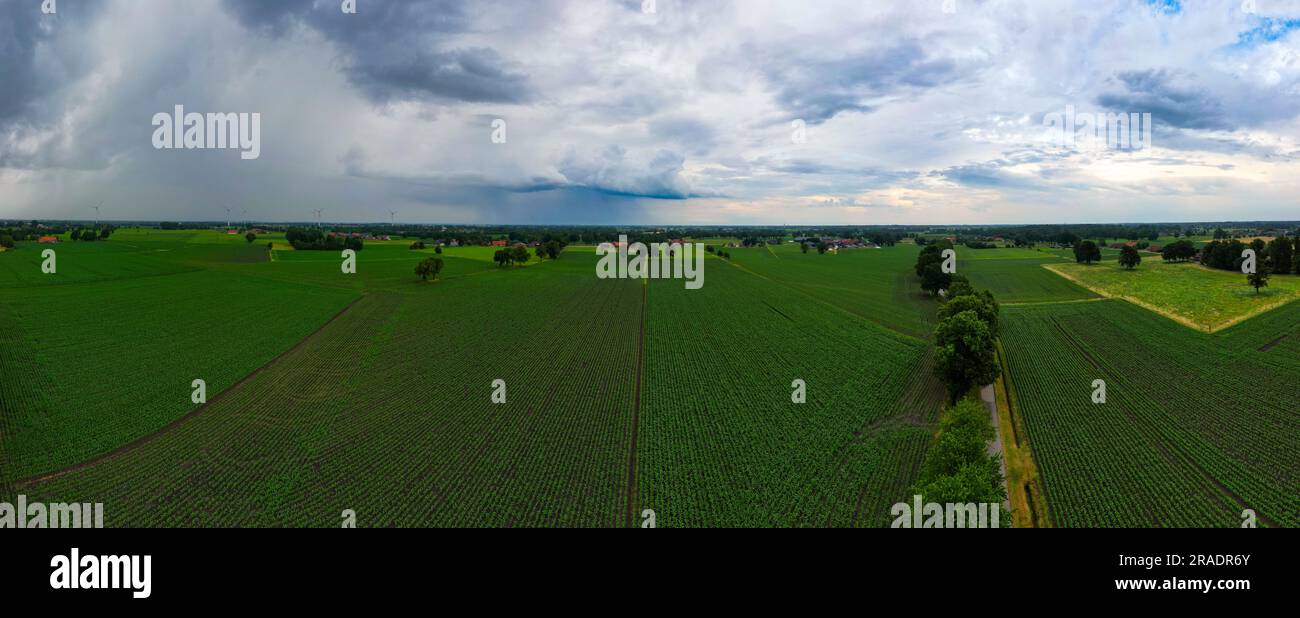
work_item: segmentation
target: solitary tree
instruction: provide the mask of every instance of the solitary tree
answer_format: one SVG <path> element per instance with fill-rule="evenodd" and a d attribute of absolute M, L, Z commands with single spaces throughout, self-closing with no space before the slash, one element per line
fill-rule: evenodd
<path fill-rule="evenodd" d="M 994 337 L 987 323 L 974 311 L 962 311 L 940 322 L 935 334 L 937 351 L 936 356 L 935 373 L 945 384 L 954 403 L 974 386 L 992 383 L 998 376 L 1000 371 L 994 357 Z"/>
<path fill-rule="evenodd" d="M 256 234 L 251 231 L 249 231 L 245 236 L 246 241 L 250 244 L 254 242 L 257 238 Z"/>
<path fill-rule="evenodd" d="M 524 265 L 529 261 L 530 257 L 529 251 L 525 245 L 519 244 L 514 247 L 511 251 L 512 251 L 514 261 Z"/>
<path fill-rule="evenodd" d="M 435 280 L 442 269 L 444 264 L 441 258 L 432 257 L 425 259 L 418 263 L 415 270 L 416 274 L 420 276 L 423 281 L 427 281 L 431 277 Z"/>
<path fill-rule="evenodd" d="M 1269 274 L 1264 268 L 1257 268 L 1255 272 L 1247 275 L 1248 284 L 1256 289 L 1257 294 L 1259 294 L 1260 288 L 1268 286 Z"/>
<path fill-rule="evenodd" d="M 493 259 L 500 267 L 504 267 L 509 263 L 513 261 L 512 252 L 503 249 L 495 251 Z"/>
<path fill-rule="evenodd" d="M 1076 258 L 1076 262 L 1081 263 L 1090 264 L 1094 261 L 1101 261 L 1101 255 L 1100 249 L 1094 241 L 1085 240 L 1074 246 L 1074 253 Z"/>
<path fill-rule="evenodd" d="M 435 246 L 435 254 L 441 254 L 443 253 L 443 249 L 441 244 Z"/>
<path fill-rule="evenodd" d="M 1141 260 L 1141 256 L 1136 248 L 1126 244 L 1122 249 L 1118 260 L 1120 265 L 1125 268 L 1131 270 L 1140 264 Z"/>
<path fill-rule="evenodd" d="M 564 247 L 564 246 L 560 241 L 552 240 L 545 243 L 544 245 L 547 257 L 553 260 L 558 258 Z"/>
<path fill-rule="evenodd" d="M 14 248 L 15 244 L 13 237 L 9 235 L 0 235 L 0 246 L 5 248 L 10 249 Z"/>

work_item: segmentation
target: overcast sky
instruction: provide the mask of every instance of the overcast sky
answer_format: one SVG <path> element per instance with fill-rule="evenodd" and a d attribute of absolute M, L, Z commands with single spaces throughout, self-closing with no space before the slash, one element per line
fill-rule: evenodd
<path fill-rule="evenodd" d="M 90 218 L 99 201 L 107 219 L 224 220 L 226 206 L 260 221 L 308 220 L 318 207 L 326 220 L 404 222 L 653 224 L 976 223 L 1300 219 L 1300 2 L 1267 0 L 986 0 L 779 1 L 357 0 L 357 14 L 343 14 L 338 0 L 57 0 L 55 15 L 41 14 L 41 0 L 0 0 L 0 218 Z M 255 112 L 261 114 L 261 156 L 245 161 L 236 150 L 154 149 L 152 117 L 179 104 L 193 112 Z M 1131 151 L 1081 136 L 1071 145 L 1046 125 L 1072 107 L 1077 114 L 1151 113 L 1151 145 Z M 505 143 L 493 143 L 493 120 L 505 120 Z"/>

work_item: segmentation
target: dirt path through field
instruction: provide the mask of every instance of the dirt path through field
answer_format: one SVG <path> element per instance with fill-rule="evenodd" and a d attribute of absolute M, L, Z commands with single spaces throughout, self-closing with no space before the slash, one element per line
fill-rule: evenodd
<path fill-rule="evenodd" d="M 1002 474 L 1002 484 L 1009 497 L 1009 490 L 1007 484 L 1007 466 L 1003 451 L 1002 437 L 999 429 L 1000 425 L 996 400 L 996 392 L 994 384 L 980 387 L 980 397 L 990 414 L 991 422 L 994 429 L 994 436 L 988 445 L 988 453 L 998 458 Z M 1009 511 L 1011 507 L 1009 498 L 1002 503 Z"/>
<path fill-rule="evenodd" d="M 311 333 L 294 345 L 221 392 L 200 406 L 155 431 L 118 448 L 65 468 L 20 480 L 13 484 L 15 488 L 22 489 L 92 467 L 103 462 L 126 455 L 171 432 L 203 413 L 209 408 L 253 379 L 303 347 L 365 297 L 363 294 L 355 299 Z"/>

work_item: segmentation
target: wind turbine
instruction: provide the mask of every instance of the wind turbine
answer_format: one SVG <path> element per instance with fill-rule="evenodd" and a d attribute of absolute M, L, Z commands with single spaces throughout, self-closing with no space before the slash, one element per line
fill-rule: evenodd
<path fill-rule="evenodd" d="M 251 228 L 250 222 L 247 217 L 248 213 L 247 209 L 242 209 L 241 213 L 241 217 L 245 219 L 245 228 Z"/>
<path fill-rule="evenodd" d="M 227 228 L 231 228 L 231 223 L 230 218 L 231 208 L 228 206 L 224 207 L 224 208 L 227 213 L 228 217 L 228 221 Z"/>
<path fill-rule="evenodd" d="M 96 217 L 95 224 L 97 228 L 99 226 L 100 212 L 100 208 L 103 202 L 99 203 L 101 204 L 91 207 L 96 211 Z"/>
<path fill-rule="evenodd" d="M 390 218 L 390 226 L 394 226 L 395 224 L 395 217 L 396 211 L 393 211 L 389 210 Z"/>
<path fill-rule="evenodd" d="M 315 214 L 318 222 L 318 230 L 321 226 L 321 216 L 323 211 L 320 209 L 314 209 L 312 212 Z"/>

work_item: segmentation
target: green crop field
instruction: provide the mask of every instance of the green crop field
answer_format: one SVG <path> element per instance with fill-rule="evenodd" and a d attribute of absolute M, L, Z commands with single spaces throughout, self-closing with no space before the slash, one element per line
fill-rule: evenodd
<path fill-rule="evenodd" d="M 1297 494 L 1300 410 L 1296 405 L 1300 367 L 1300 304 L 1293 304 L 1215 335 L 1196 332 L 1124 301 L 1108 300 L 1102 302 L 1011 307 L 1003 311 L 1003 337 L 1018 401 L 1058 526 L 1239 526 L 1244 508 L 1256 511 L 1266 525 L 1300 526 L 1300 498 Z M 1093 380 L 1105 380 L 1107 401 L 1099 405 L 1092 400 Z"/>
<path fill-rule="evenodd" d="M 906 500 L 942 401 L 943 390 L 928 373 L 926 344 L 850 314 L 834 303 L 813 302 L 802 292 L 711 259 L 704 289 L 689 292 L 678 281 L 656 281 L 649 286 L 644 389 L 638 446 L 638 508 L 653 508 L 661 525 L 718 526 L 887 526 L 890 504 Z M 864 269 L 887 262 L 849 262 L 847 254 L 810 257 L 844 268 Z M 808 404 L 791 403 L 792 381 L 802 379 L 808 388 Z M 781 259 L 803 260 L 796 252 Z"/>
<path fill-rule="evenodd" d="M 228 259 L 249 251 L 244 240 L 197 248 L 190 246 L 193 235 L 159 233 L 167 240 L 144 243 L 132 238 L 103 242 L 56 245 L 58 272 L 41 275 L 36 245 L 27 245 L 0 260 L 19 275 L 9 281 L 0 308 L 0 330 L 10 335 L 0 354 L 4 378 L 0 391 L 6 404 L 3 419 L 4 444 L 0 481 L 13 480 L 73 464 L 124 444 L 175 419 L 197 406 L 191 400 L 191 381 L 204 379 L 209 395 L 216 394 L 296 343 L 354 298 L 353 294 L 294 283 L 279 283 L 240 275 L 240 269 L 267 265 Z"/>
<path fill-rule="evenodd" d="M 1166 263 L 1159 259 L 1146 259 L 1135 269 L 1130 270 L 1106 263 L 1090 265 L 1064 263 L 1048 266 L 1052 270 L 1105 296 L 1125 299 L 1162 314 L 1191 327 L 1210 332 L 1230 326 L 1250 317 L 1286 304 L 1300 297 L 1300 277 L 1289 275 L 1273 275 L 1267 287 L 1258 291 L 1248 286 L 1244 274 L 1212 269 L 1189 263 Z"/>
<path fill-rule="evenodd" d="M 967 277 L 975 287 L 990 290 L 1000 302 L 1012 304 L 1079 300 L 1097 298 L 1096 294 L 1043 268 L 1043 264 L 1059 264 L 1064 262 L 1059 258 L 1031 250 L 1018 249 L 958 250 L 957 272 Z M 998 258 L 995 254 L 1002 254 L 1007 257 Z"/>
<path fill-rule="evenodd" d="M 931 336 L 939 300 L 921 291 L 913 268 L 919 249 L 910 244 L 821 255 L 793 244 L 728 249 L 730 260 L 707 255 L 703 289 L 688 291 L 680 280 L 602 280 L 595 277 L 595 246 L 573 244 L 556 261 L 531 258 L 525 266 L 498 268 L 486 246 L 410 250 L 410 241 L 366 242 L 354 274 L 342 274 L 339 252 L 266 249 L 284 236 L 270 233 L 253 243 L 218 231 L 122 229 L 107 241 L 58 243 L 58 275 L 40 273 L 40 245 L 25 242 L 0 256 L 0 333 L 0 479 L 36 501 L 102 500 L 109 526 L 335 526 L 346 508 L 365 526 L 637 526 L 651 509 L 659 526 L 886 526 L 891 505 L 909 499 L 946 396 L 933 371 Z M 1295 525 L 1295 401 L 1300 339 L 1295 302 L 1210 336 L 1121 301 L 1107 300 L 1043 267 L 1073 263 L 1049 250 L 958 248 L 958 271 L 1001 300 L 1007 366 L 1057 526 L 1233 525 L 1243 508 L 1254 508 L 1268 525 Z M 446 264 L 437 281 L 421 282 L 414 264 L 436 254 Z M 208 403 L 200 408 L 189 399 L 194 378 L 206 380 Z M 1090 403 L 1093 379 L 1107 380 L 1109 404 Z M 1195 280 L 1161 280 L 1174 298 Z M 791 403 L 794 380 L 806 384 L 807 404 Z M 506 403 L 492 402 L 495 379 L 506 383 Z M 1142 277 L 1166 272 L 1144 263 Z"/>
<path fill-rule="evenodd" d="M 771 281 L 803 293 L 808 297 L 841 309 L 851 314 L 913 337 L 928 338 L 934 323 L 934 302 L 918 286 L 912 273 L 918 250 L 914 245 L 900 245 L 892 248 L 847 250 L 836 254 L 819 254 L 814 250 L 803 254 L 798 245 L 784 244 L 775 247 L 725 249 L 731 253 L 731 262 Z"/>
<path fill-rule="evenodd" d="M 781 257 L 801 262 L 823 282 L 847 276 L 875 287 L 849 295 L 825 287 L 795 285 L 796 271 L 747 267 L 708 257 L 704 289 L 687 292 L 680 281 L 598 280 L 593 247 L 574 246 L 557 261 L 530 261 L 527 267 L 497 268 L 488 247 L 444 248 L 445 270 L 436 283 L 421 283 L 411 270 L 433 250 L 411 251 L 406 242 L 366 243 L 354 275 L 342 275 L 334 252 L 276 250 L 269 261 L 249 263 L 220 259 L 243 244 L 205 231 L 145 238 L 124 234 L 121 242 L 156 250 L 199 270 L 111 283 L 26 290 L 7 318 L 16 329 L 37 338 L 91 310 L 82 300 L 100 296 L 104 319 L 61 335 L 49 355 L 6 355 L 0 370 L 31 376 L 6 389 L 3 431 L 7 481 L 56 471 L 146 436 L 150 438 L 106 459 L 21 486 L 33 500 L 102 495 L 110 525 L 334 525 L 342 509 L 355 509 L 367 525 L 534 526 L 639 524 L 641 509 L 655 509 L 659 525 L 886 525 L 889 505 L 906 499 L 944 395 L 930 374 L 923 325 L 932 318 L 932 302 L 919 293 L 900 311 L 891 300 L 906 289 L 912 247 L 855 256 L 806 256 L 778 247 Z M 112 358 L 119 336 L 144 341 L 94 389 L 84 387 L 99 366 L 76 358 Z M 188 384 L 191 374 L 208 374 L 209 396 L 224 394 L 178 426 L 150 435 L 191 409 Z M 791 381 L 806 380 L 808 404 L 790 404 Z M 508 403 L 496 405 L 489 398 L 496 378 L 507 383 Z M 139 332 L 154 324 L 171 324 L 187 338 Z M 916 337 L 887 327 L 912 324 Z M 790 280 L 780 282 L 758 271 L 771 269 Z M 59 307 L 55 312 L 35 313 L 40 303 Z M 267 308 L 284 309 L 267 320 Z"/>

